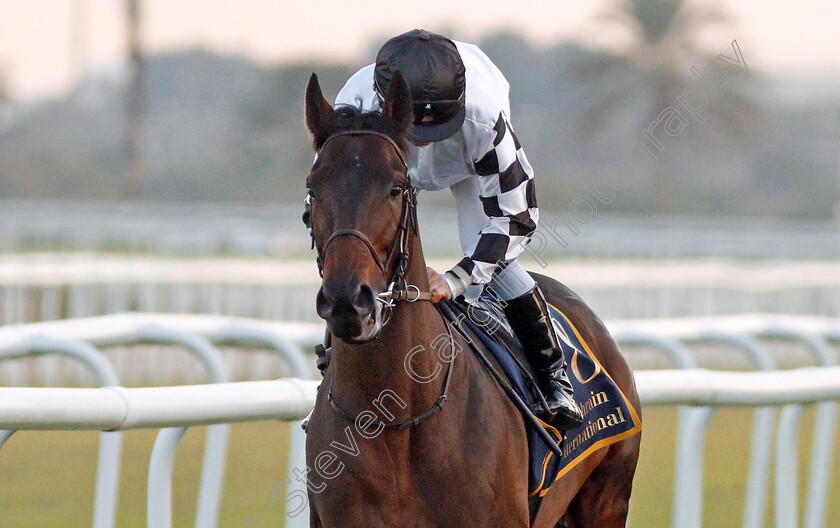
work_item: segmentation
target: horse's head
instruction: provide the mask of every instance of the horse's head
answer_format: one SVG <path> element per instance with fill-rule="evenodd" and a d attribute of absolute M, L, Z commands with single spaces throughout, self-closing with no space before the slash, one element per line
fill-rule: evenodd
<path fill-rule="evenodd" d="M 389 87 L 380 112 L 364 113 L 355 108 L 341 107 L 334 109 L 323 96 L 316 75 L 312 75 L 306 93 L 305 107 L 306 123 L 313 138 L 317 156 L 306 182 L 311 206 L 309 217 L 323 279 L 317 298 L 317 313 L 325 319 L 332 335 L 349 342 L 366 342 L 376 337 L 383 323 L 383 295 L 395 279 L 400 281 L 404 268 L 409 224 L 414 220 L 414 191 L 409 182 L 405 160 L 407 150 L 404 135 L 412 121 L 409 86 L 397 71 Z"/>

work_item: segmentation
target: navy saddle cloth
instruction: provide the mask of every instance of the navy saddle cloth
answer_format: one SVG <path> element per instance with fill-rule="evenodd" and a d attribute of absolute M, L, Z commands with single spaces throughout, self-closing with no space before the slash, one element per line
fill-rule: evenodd
<path fill-rule="evenodd" d="M 544 496 L 552 484 L 594 451 L 638 433 L 641 428 L 639 415 L 604 369 L 591 349 L 568 318 L 553 306 L 548 306 L 568 365 L 567 372 L 575 392 L 575 398 L 584 413 L 584 421 L 578 428 L 563 433 L 544 423 L 545 429 L 561 448 L 564 457 L 558 458 L 532 426 L 526 426 L 529 449 L 529 497 L 536 498 Z M 539 399 L 533 371 L 525 359 L 519 342 L 508 325 L 501 305 L 497 299 L 485 293 L 472 305 L 462 301 L 448 301 L 448 305 L 457 317 L 452 323 L 459 327 L 466 326 L 494 356 L 516 393 L 532 407 Z"/>

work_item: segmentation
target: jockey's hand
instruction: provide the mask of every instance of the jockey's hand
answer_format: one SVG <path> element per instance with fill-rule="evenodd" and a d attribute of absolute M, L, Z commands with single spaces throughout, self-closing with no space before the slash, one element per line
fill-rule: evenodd
<path fill-rule="evenodd" d="M 448 284 L 440 274 L 430 267 L 427 267 L 427 271 L 430 288 L 430 290 L 433 295 L 433 302 L 438 302 L 442 300 L 452 300 L 452 292 Z"/>

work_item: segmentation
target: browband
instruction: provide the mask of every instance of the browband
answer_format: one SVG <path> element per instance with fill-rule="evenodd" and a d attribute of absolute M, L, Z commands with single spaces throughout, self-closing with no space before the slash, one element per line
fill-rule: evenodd
<path fill-rule="evenodd" d="M 319 153 L 329 141 L 339 136 L 366 135 L 374 135 L 383 138 L 391 144 L 397 153 L 403 165 L 408 169 L 407 160 L 403 151 L 393 138 L 386 134 L 373 130 L 343 130 L 330 135 L 322 144 L 318 151 Z"/>

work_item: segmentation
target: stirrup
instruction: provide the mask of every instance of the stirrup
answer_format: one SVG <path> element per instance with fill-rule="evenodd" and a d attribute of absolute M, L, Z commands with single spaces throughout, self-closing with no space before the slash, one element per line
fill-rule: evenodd
<path fill-rule="evenodd" d="M 558 429 L 562 431 L 573 429 L 579 426 L 583 423 L 584 418 L 576 401 L 568 393 L 561 392 L 562 397 L 557 401 L 558 405 L 555 405 L 550 416 L 546 421 Z"/>
<path fill-rule="evenodd" d="M 548 414 L 544 420 L 550 423 L 560 430 L 567 430 L 572 429 L 580 425 L 584 418 L 581 410 L 574 398 L 574 390 L 565 373 L 565 361 L 559 361 L 552 367 L 538 372 L 538 384 L 543 397 L 537 405 L 544 415 Z"/>

